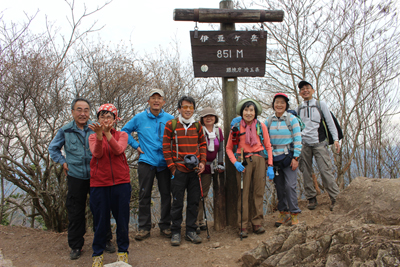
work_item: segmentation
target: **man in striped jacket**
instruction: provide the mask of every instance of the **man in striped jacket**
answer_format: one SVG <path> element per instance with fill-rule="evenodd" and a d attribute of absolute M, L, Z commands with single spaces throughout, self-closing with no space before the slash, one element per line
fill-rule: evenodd
<path fill-rule="evenodd" d="M 175 246 L 179 246 L 181 241 L 181 229 L 183 204 L 185 191 L 187 189 L 186 232 L 185 239 L 196 244 L 201 243 L 202 239 L 196 234 L 197 225 L 196 224 L 197 214 L 200 196 L 200 188 L 198 176 L 204 171 L 206 162 L 206 141 L 200 124 L 194 120 L 193 116 L 195 107 L 195 102 L 193 98 L 189 96 L 183 96 L 178 102 L 178 110 L 179 114 L 178 118 L 168 121 L 165 127 L 163 139 L 163 152 L 168 167 L 172 173 L 171 188 L 173 199 L 171 210 L 171 215 L 172 223 L 171 230 L 172 232 L 171 245 Z M 188 155 L 194 155 L 198 160 L 198 172 L 190 166 L 185 165 L 184 158 Z"/>

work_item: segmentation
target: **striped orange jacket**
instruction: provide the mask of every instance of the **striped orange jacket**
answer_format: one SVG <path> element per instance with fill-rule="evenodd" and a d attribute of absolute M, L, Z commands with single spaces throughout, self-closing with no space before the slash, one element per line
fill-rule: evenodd
<path fill-rule="evenodd" d="M 198 132 L 194 123 L 188 128 L 185 135 L 185 129 L 180 121 L 177 119 L 176 129 L 175 129 L 178 142 L 178 158 L 176 152 L 176 145 L 175 136 L 172 131 L 172 124 L 171 120 L 167 122 L 164 130 L 163 141 L 163 151 L 166 162 L 168 167 L 173 174 L 177 168 L 180 172 L 186 172 L 186 173 L 191 171 L 183 164 L 184 157 L 189 154 L 193 154 L 197 156 L 200 162 L 206 163 L 206 141 L 203 132 L 201 124 Z M 171 147 L 171 140 L 172 142 L 172 150 Z"/>

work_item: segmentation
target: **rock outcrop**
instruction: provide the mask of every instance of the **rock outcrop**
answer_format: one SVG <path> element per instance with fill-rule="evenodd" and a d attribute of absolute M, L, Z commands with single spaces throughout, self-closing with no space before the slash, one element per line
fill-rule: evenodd
<path fill-rule="evenodd" d="M 400 266 L 400 179 L 374 179 L 358 177 L 339 195 L 332 214 L 328 216 L 320 226 L 309 230 L 304 222 L 292 227 L 282 226 L 275 231 L 274 236 L 254 249 L 242 254 L 242 260 L 245 266 L 337 266 Z"/>

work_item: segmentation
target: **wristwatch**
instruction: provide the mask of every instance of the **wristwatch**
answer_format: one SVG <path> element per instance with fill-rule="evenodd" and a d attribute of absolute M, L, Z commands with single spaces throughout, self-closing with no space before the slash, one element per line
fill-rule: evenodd
<path fill-rule="evenodd" d="M 298 161 L 298 158 L 300 157 L 294 157 L 293 159 L 297 161 Z"/>

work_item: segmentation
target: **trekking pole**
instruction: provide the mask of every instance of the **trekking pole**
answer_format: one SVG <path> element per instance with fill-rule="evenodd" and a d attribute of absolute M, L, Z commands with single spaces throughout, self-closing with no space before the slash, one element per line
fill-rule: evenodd
<path fill-rule="evenodd" d="M 208 226 L 206 213 L 205 202 L 203 192 L 201 178 L 201 174 L 198 174 L 199 178 L 199 181 L 201 193 L 201 199 L 203 203 L 203 209 L 205 220 L 206 227 L 207 233 L 207 239 L 210 240 L 210 238 Z"/>
<path fill-rule="evenodd" d="M 243 230 L 242 232 L 243 226 L 242 227 L 243 221 L 243 172 L 241 172 L 241 221 L 240 238 L 241 242 L 243 238 Z M 241 161 L 243 161 L 243 148 L 241 148 Z"/>

